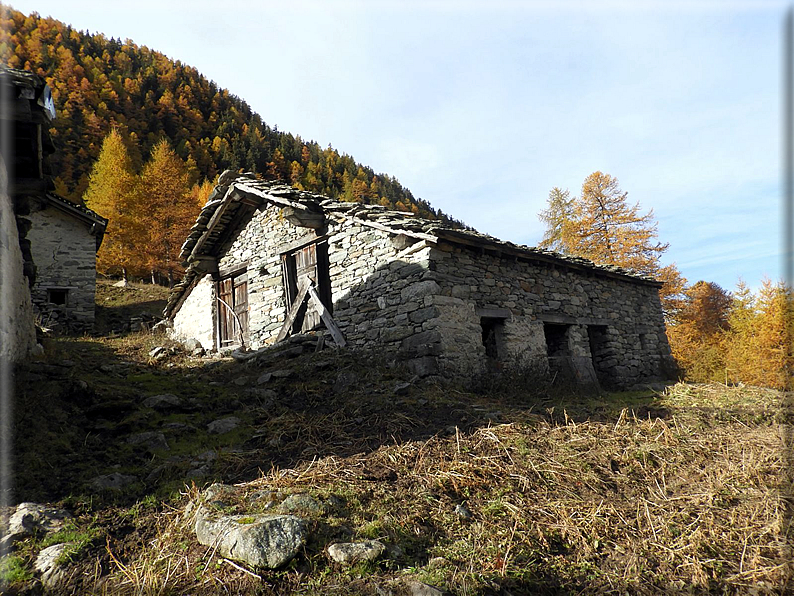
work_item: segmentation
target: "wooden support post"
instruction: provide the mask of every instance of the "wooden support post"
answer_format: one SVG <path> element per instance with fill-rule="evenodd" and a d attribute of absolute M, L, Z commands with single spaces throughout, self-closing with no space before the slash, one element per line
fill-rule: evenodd
<path fill-rule="evenodd" d="M 322 302 L 315 288 L 311 284 L 308 288 L 310 299 L 329 331 L 336 344 L 340 347 L 344 347 L 346 342 L 341 331 L 336 324 L 328 310 Z"/>
<path fill-rule="evenodd" d="M 288 335 L 289 331 L 293 324 L 299 310 L 307 295 L 311 282 L 305 275 L 300 281 L 300 287 L 295 299 L 285 321 L 280 330 L 276 339 L 276 342 L 282 341 Z"/>

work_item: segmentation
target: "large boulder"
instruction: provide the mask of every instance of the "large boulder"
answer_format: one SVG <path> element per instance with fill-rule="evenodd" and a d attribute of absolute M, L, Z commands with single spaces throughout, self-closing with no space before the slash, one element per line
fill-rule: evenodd
<path fill-rule="evenodd" d="M 195 533 L 200 544 L 216 548 L 221 556 L 243 563 L 253 568 L 278 568 L 289 562 L 306 542 L 307 534 L 307 526 L 305 521 L 295 516 L 262 514 L 250 515 L 215 516 L 202 506 L 196 513 Z"/>

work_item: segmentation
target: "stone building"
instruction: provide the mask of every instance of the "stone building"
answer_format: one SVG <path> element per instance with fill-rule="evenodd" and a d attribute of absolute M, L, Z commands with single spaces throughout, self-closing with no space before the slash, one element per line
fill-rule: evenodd
<path fill-rule="evenodd" d="M 660 282 L 614 267 L 598 266 L 589 261 L 498 240 L 492 237 L 370 205 L 340 202 L 278 184 L 228 172 L 222 176 L 181 250 L 187 273 L 171 294 L 165 313 L 176 339 L 198 339 L 206 349 L 260 348 L 298 332 L 327 326 L 338 343 L 394 355 L 418 374 L 475 372 L 491 366 L 520 365 L 548 374 L 567 375 L 580 382 L 619 388 L 668 379 L 673 368 L 658 293 Z"/>
<path fill-rule="evenodd" d="M 0 67 L 0 359 L 15 362 L 25 359 L 37 347 L 30 291 L 35 279 L 36 271 L 32 255 L 30 240 L 27 236 L 31 226 L 29 217 L 32 203 L 43 197 L 50 185 L 47 157 L 54 150 L 48 131 L 55 112 L 50 88 L 40 76 L 30 72 Z"/>
<path fill-rule="evenodd" d="M 102 242 L 108 221 L 91 210 L 48 193 L 43 200 L 37 202 L 30 218 L 32 225 L 28 235 L 31 245 L 31 251 L 36 268 L 36 280 L 31 291 L 34 311 L 43 326 L 68 332 L 91 331 L 95 316 L 96 267 L 96 254 Z"/>

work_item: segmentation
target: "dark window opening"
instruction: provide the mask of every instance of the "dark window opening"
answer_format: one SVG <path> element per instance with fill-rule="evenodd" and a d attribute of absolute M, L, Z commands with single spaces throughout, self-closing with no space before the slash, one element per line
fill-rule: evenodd
<path fill-rule="evenodd" d="M 217 302 L 218 341 L 221 348 L 237 345 L 244 346 L 248 337 L 248 311 L 247 272 L 241 272 L 218 281 L 216 290 Z"/>
<path fill-rule="evenodd" d="M 324 306 L 332 313 L 331 290 L 327 242 L 315 242 L 294 251 L 282 255 L 282 261 L 288 312 L 297 297 L 300 286 L 300 282 L 305 276 L 312 282 Z M 293 333 L 312 330 L 321 325 L 321 319 L 319 313 L 314 309 L 308 309 L 308 301 L 304 301 L 297 314 L 292 329 Z"/>
<path fill-rule="evenodd" d="M 504 318 L 486 317 L 481 317 L 480 320 L 482 332 L 482 342 L 485 349 L 485 353 L 487 357 L 497 360 L 501 359 L 503 355 L 503 342 Z"/>
<path fill-rule="evenodd" d="M 50 304 L 62 306 L 66 306 L 68 303 L 68 289 L 51 289 L 53 288 L 47 290 L 47 299 Z"/>
<path fill-rule="evenodd" d="M 639 336 L 641 348 L 644 351 L 648 351 L 650 348 L 650 342 L 649 335 L 646 333 L 640 333 Z"/>
<path fill-rule="evenodd" d="M 570 352 L 568 344 L 568 335 L 569 325 L 549 323 L 544 323 L 544 333 L 547 349 L 547 355 L 551 357 L 569 356 Z"/>

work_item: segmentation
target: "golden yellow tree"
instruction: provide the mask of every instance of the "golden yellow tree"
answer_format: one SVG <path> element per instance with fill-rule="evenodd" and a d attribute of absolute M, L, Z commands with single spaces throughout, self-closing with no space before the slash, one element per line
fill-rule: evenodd
<path fill-rule="evenodd" d="M 155 145 L 149 160 L 144 166 L 141 172 L 138 187 L 138 199 L 141 209 L 138 215 L 144 230 L 142 247 L 152 279 L 152 283 L 156 283 L 158 274 L 166 277 L 169 285 L 173 285 L 175 273 L 182 272 L 178 256 L 181 247 L 200 209 L 196 198 L 190 193 L 188 168 L 172 149 L 167 140 L 163 139 Z"/>
<path fill-rule="evenodd" d="M 83 199 L 86 206 L 109 220 L 106 233 L 100 250 L 97 256 L 97 270 L 104 273 L 120 272 L 126 281 L 129 272 L 135 272 L 140 266 L 140 260 L 136 246 L 140 230 L 138 224 L 135 186 L 136 178 L 132 167 L 132 163 L 122 136 L 117 129 L 113 128 L 104 140 L 99 156 L 93 167 L 89 180 L 89 184 Z"/>
<path fill-rule="evenodd" d="M 790 289 L 782 283 L 773 283 L 766 278 L 756 297 L 742 282 L 735 294 L 729 321 L 730 328 L 725 337 L 725 358 L 728 378 L 732 381 L 781 389 L 790 388 L 792 365 L 792 338 L 794 334 L 794 298 Z"/>
<path fill-rule="evenodd" d="M 538 215 L 547 227 L 539 247 L 586 258 L 597 264 L 614 265 L 657 278 L 665 284 L 660 291 L 664 311 L 667 315 L 676 308 L 686 281 L 674 265 L 661 266 L 660 258 L 670 245 L 657 241 L 657 225 L 652 210 L 644 214 L 640 213 L 639 202 L 631 206 L 627 201 L 628 194 L 619 188 L 618 180 L 610 175 L 597 171 L 585 179 L 580 197 L 571 198 L 568 191 L 555 188 L 550 192 L 547 209 Z"/>
<path fill-rule="evenodd" d="M 725 377 L 724 339 L 725 333 L 729 328 L 729 317 L 733 301 L 731 295 L 717 284 L 712 282 L 699 281 L 684 291 L 684 296 L 679 307 L 673 314 L 668 322 L 667 332 L 673 354 L 689 380 L 700 382 L 723 381 Z"/>

